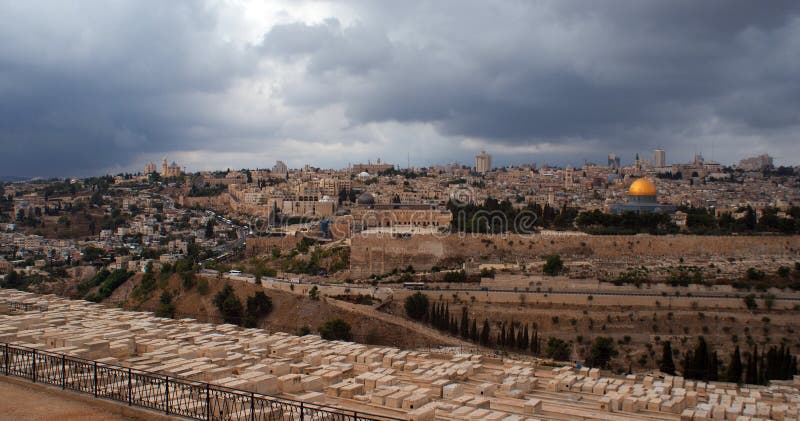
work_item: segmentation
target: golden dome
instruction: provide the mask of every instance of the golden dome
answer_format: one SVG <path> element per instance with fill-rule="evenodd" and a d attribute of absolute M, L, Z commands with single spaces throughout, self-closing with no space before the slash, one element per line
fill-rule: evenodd
<path fill-rule="evenodd" d="M 658 193 L 654 184 L 648 180 L 644 178 L 640 178 L 631 184 L 628 194 L 631 196 L 654 196 Z"/>

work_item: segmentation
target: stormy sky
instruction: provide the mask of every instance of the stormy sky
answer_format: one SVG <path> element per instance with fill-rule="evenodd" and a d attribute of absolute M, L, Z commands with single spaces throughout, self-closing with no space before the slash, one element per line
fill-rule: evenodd
<path fill-rule="evenodd" d="M 663 147 L 670 162 L 688 162 L 695 152 L 726 164 L 762 152 L 775 156 L 778 164 L 800 164 L 800 5 L 799 1 L 679 0 L 360 1 L 38 0 L 0 0 L 0 175 L 79 176 L 140 170 L 147 161 L 159 163 L 164 154 L 191 170 L 270 167 L 279 159 L 292 166 L 340 167 L 378 157 L 397 164 L 419 166 L 457 161 L 471 165 L 480 148 L 494 154 L 498 164 L 603 162 L 610 151 L 630 162 L 636 152 L 652 158 L 652 148 Z"/>

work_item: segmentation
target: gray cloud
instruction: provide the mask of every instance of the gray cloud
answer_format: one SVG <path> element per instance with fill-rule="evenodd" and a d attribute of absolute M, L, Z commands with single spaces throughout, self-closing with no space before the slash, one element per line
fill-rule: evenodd
<path fill-rule="evenodd" d="M 570 151 L 581 151 L 573 160 L 596 159 L 611 151 L 629 155 L 662 145 L 675 159 L 688 158 L 689 151 L 715 144 L 718 160 L 731 161 L 751 153 L 770 152 L 793 164 L 800 149 L 794 136 L 800 124 L 800 3 L 780 0 L 764 4 L 745 1 L 552 1 L 347 2 L 355 17 L 335 16 L 313 21 L 287 20 L 263 28 L 261 40 L 237 41 L 220 21 L 223 6 L 190 2 L 82 2 L 80 9 L 66 4 L 4 3 L 0 9 L 0 145 L 5 149 L 2 173 L 53 175 L 90 174 L 109 168 L 138 168 L 144 156 L 170 152 L 212 153 L 226 151 L 268 150 L 273 157 L 296 154 L 285 147 L 287 139 L 306 144 L 361 144 L 347 159 L 415 151 L 433 161 L 470 158 L 474 151 L 462 148 L 464 139 L 498 150 L 551 145 L 531 161 L 567 162 Z M 308 156 L 306 162 L 340 166 L 347 161 Z M 229 167 L 266 165 L 262 162 L 230 162 Z M 432 125 L 435 136 L 423 127 Z"/>
<path fill-rule="evenodd" d="M 774 64 L 778 66 L 764 69 L 764 63 L 781 59 L 792 52 L 791 40 L 797 36 L 797 3 L 787 1 L 770 8 L 746 2 L 617 2 L 616 3 L 558 2 L 534 2 L 504 9 L 492 3 L 477 7 L 442 6 L 451 16 L 429 15 L 429 4 L 409 10 L 373 11 L 375 19 L 384 19 L 387 33 L 395 29 L 391 19 L 400 14 L 399 25 L 406 24 L 402 16 L 420 17 L 415 40 L 397 39 L 389 49 L 393 59 L 371 64 L 369 76 L 356 79 L 346 91 L 336 84 L 337 97 L 319 95 L 325 100 L 347 103 L 349 117 L 360 122 L 392 120 L 436 122 L 444 133 L 512 143 L 530 142 L 536 139 L 598 138 L 620 148 L 633 139 L 629 135 L 645 129 L 656 131 L 673 124 L 681 131 L 690 130 L 712 117 L 728 118 L 753 128 L 797 126 L 797 115 L 791 112 L 748 112 L 752 105 L 796 103 L 796 76 L 797 59 Z M 330 35 L 331 42 L 322 41 L 319 26 L 293 27 L 293 40 L 318 37 L 314 51 L 302 51 L 310 56 L 309 74 L 319 78 L 321 55 L 333 52 L 318 46 L 337 45 L 345 34 Z M 281 41 L 272 35 L 284 32 L 277 27 L 264 38 L 268 46 Z M 493 25 L 497 15 L 506 19 Z M 284 93 L 291 101 L 291 91 Z"/>

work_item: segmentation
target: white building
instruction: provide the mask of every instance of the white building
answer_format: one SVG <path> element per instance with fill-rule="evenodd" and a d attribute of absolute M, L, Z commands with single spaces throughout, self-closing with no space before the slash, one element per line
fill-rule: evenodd
<path fill-rule="evenodd" d="M 483 174 L 487 173 L 487 172 L 491 171 L 492 167 L 492 155 L 488 154 L 482 150 L 480 154 L 476 155 L 475 159 L 476 163 L 475 167 L 477 172 Z"/>
<path fill-rule="evenodd" d="M 653 166 L 657 168 L 662 168 L 666 166 L 665 151 L 662 149 L 655 149 L 654 151 L 654 155 Z"/>

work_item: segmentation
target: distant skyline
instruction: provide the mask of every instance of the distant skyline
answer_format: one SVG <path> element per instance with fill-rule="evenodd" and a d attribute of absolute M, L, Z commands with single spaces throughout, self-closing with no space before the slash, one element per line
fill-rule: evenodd
<path fill-rule="evenodd" d="M 268 167 L 280 159 L 292 168 L 306 164 L 333 169 L 379 157 L 404 168 L 410 153 L 412 167 L 457 162 L 471 166 L 481 148 L 494 155 L 494 165 L 541 163 L 581 165 L 586 159 L 602 165 L 612 151 L 629 164 L 637 152 L 651 160 L 653 148 L 665 148 L 668 162 L 689 162 L 696 152 L 727 165 L 764 152 L 775 157 L 775 165 L 798 165 L 800 153 L 800 1 L 782 0 L 764 3 L 740 0 L 679 0 L 664 2 L 643 0 L 421 1 L 404 2 L 251 0 L 140 0 L 61 2 L 34 0 L 0 4 L 0 175 L 67 177 L 141 171 L 146 162 L 159 162 L 164 155 L 192 171 Z"/>

